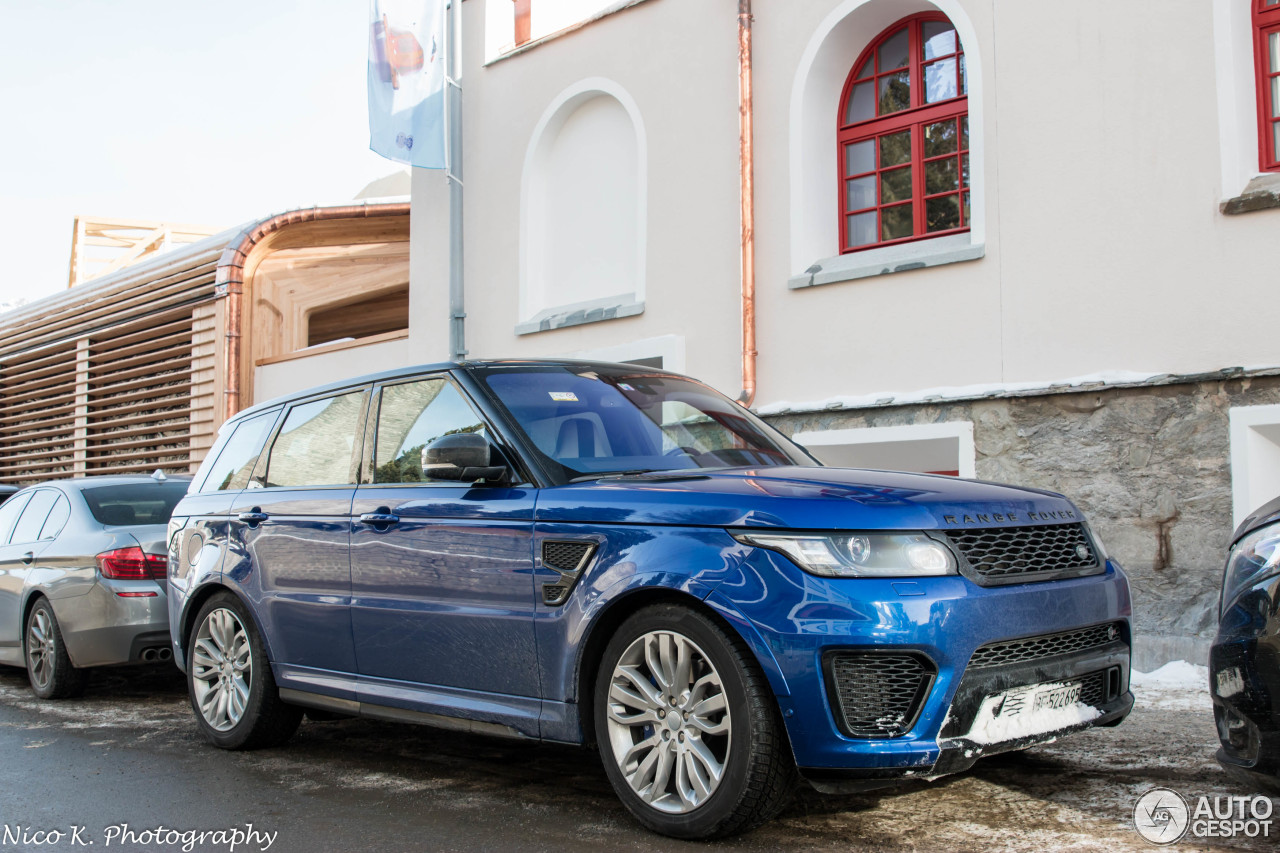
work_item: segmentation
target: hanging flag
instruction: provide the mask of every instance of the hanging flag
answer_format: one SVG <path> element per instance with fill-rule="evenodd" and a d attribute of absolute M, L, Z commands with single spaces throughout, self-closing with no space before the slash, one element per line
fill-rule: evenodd
<path fill-rule="evenodd" d="M 370 0 L 370 36 L 368 70 L 370 149 L 384 157 L 424 168 L 445 168 L 445 74 L 443 58 L 439 49 L 444 40 L 444 19 L 443 0 Z"/>

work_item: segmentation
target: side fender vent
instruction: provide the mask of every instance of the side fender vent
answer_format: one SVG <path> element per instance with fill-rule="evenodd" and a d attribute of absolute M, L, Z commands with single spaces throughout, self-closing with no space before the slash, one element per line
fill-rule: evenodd
<path fill-rule="evenodd" d="M 559 606 L 567 600 L 573 587 L 596 551 L 597 543 L 577 540 L 553 540 L 549 539 L 542 542 L 542 565 L 561 574 L 558 580 L 542 585 L 542 596 L 544 604 L 551 606 Z"/>

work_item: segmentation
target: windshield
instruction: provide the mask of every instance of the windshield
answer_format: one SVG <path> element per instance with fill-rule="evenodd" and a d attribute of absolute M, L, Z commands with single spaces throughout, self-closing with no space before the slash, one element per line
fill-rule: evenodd
<path fill-rule="evenodd" d="M 749 411 L 698 382 L 639 369 L 559 366 L 535 367 L 475 367 L 474 371 L 525 433 L 547 469 L 568 481 L 611 474 L 746 466 L 815 465 L 805 453 Z"/>

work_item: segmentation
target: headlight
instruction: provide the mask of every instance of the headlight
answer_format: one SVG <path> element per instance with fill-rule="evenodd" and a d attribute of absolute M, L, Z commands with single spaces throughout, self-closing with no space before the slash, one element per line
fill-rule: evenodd
<path fill-rule="evenodd" d="M 957 573 L 957 564 L 950 550 L 940 543 L 921 533 L 882 534 L 878 533 L 804 534 L 786 534 L 733 532 L 738 541 L 784 554 L 805 571 L 824 577 L 906 577 L 951 575 Z"/>
<path fill-rule="evenodd" d="M 1220 606 L 1220 615 L 1242 592 L 1268 577 L 1280 573 L 1280 524 L 1273 524 L 1248 534 L 1231 549 L 1225 568 Z"/>

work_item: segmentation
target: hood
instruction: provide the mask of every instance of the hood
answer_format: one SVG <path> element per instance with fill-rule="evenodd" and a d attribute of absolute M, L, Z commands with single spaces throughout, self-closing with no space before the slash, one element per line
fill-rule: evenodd
<path fill-rule="evenodd" d="M 1237 528 L 1232 538 L 1231 544 L 1233 545 L 1243 536 L 1257 529 L 1272 523 L 1280 519 L 1280 496 L 1253 511 Z"/>
<path fill-rule="evenodd" d="M 752 469 L 688 470 L 609 478 L 541 490 L 536 511 L 537 520 L 545 522 L 612 523 L 693 526 L 779 528 L 803 530 L 952 529 L 1023 526 L 1083 521 L 1083 515 L 1064 497 L 1048 492 L 944 476 L 843 468 L 786 466 Z"/>

